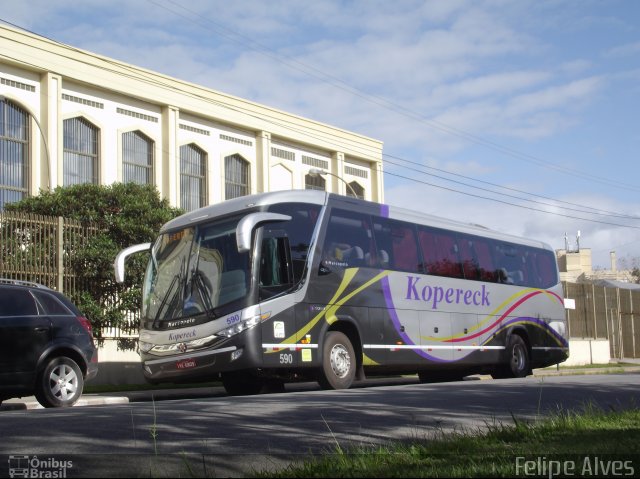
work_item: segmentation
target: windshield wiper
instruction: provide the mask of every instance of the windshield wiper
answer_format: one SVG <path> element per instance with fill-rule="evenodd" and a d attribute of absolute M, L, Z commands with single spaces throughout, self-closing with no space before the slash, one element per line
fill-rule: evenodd
<path fill-rule="evenodd" d="M 175 294 L 173 294 L 174 287 L 177 283 L 181 282 L 181 277 L 182 275 L 180 271 L 179 273 L 175 274 L 159 306 L 153 322 L 153 328 L 157 327 L 157 323 L 160 319 L 160 316 L 164 309 L 165 305 L 173 303 L 176 295 L 180 290 L 179 286 L 176 290 Z"/>
<path fill-rule="evenodd" d="M 192 278 L 192 282 L 195 282 L 197 289 L 198 293 L 203 301 L 204 305 L 205 312 L 208 319 L 213 319 L 217 317 L 214 311 L 214 307 L 211 301 L 209 289 L 205 283 L 203 278 L 203 274 L 200 270 L 196 269 Z"/>

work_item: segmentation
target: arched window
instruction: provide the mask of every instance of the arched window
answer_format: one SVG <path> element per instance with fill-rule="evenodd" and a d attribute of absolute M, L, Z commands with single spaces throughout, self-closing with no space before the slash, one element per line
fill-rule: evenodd
<path fill-rule="evenodd" d="M 354 197 L 354 192 L 356 197 L 360 199 L 365 199 L 364 196 L 364 187 L 362 187 L 357 181 L 353 181 L 349 183 L 348 182 L 349 188 L 347 188 L 347 196 Z"/>
<path fill-rule="evenodd" d="M 314 175 L 306 174 L 305 177 L 305 189 L 315 190 L 326 191 L 326 180 L 318 175 Z"/>
<path fill-rule="evenodd" d="M 64 186 L 87 183 L 98 184 L 98 150 L 98 128 L 82 117 L 75 118 L 64 120 L 63 125 L 64 132 L 63 145 L 63 182 Z"/>
<path fill-rule="evenodd" d="M 30 115 L 24 110 L 8 100 L 1 100 L 0 105 L 0 210 L 4 209 L 4 204 L 20 201 L 28 194 L 29 164 L 29 123 Z"/>
<path fill-rule="evenodd" d="M 225 199 L 230 199 L 247 195 L 250 193 L 250 164 L 241 156 L 237 154 L 225 157 Z"/>
<path fill-rule="evenodd" d="M 180 146 L 180 193 L 181 199 L 180 204 L 181 208 L 187 211 L 191 211 L 206 206 L 206 153 L 194 144 Z"/>
<path fill-rule="evenodd" d="M 154 142 L 140 131 L 133 131 L 122 134 L 123 183 L 132 182 L 139 184 L 153 184 L 153 179 L 154 147 Z"/>

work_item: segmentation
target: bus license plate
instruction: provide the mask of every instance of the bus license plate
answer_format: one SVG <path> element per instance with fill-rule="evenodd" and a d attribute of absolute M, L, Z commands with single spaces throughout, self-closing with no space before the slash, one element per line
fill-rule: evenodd
<path fill-rule="evenodd" d="M 176 368 L 180 370 L 186 369 L 193 368 L 197 366 L 195 359 L 186 359 L 176 362 Z"/>

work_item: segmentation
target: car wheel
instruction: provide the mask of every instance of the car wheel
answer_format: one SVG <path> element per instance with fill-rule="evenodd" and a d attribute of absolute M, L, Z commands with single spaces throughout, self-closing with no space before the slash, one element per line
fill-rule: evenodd
<path fill-rule="evenodd" d="M 322 366 L 318 383 L 325 389 L 348 389 L 354 381 L 356 370 L 356 359 L 353 346 L 346 335 L 337 331 L 331 331 L 326 336 L 323 347 Z"/>
<path fill-rule="evenodd" d="M 82 394 L 84 381 L 81 369 L 75 361 L 67 357 L 62 356 L 50 359 L 38 376 L 35 394 L 36 398 L 41 405 L 45 407 L 69 407 L 76 403 Z"/>

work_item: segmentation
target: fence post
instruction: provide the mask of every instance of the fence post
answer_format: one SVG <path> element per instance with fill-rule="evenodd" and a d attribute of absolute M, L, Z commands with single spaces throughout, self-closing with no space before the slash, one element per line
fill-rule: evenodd
<path fill-rule="evenodd" d="M 594 338 L 596 341 L 598 338 L 597 315 L 596 300 L 595 289 L 595 285 L 593 282 L 591 285 L 592 302 L 593 312 Z"/>
<path fill-rule="evenodd" d="M 632 290 L 629 290 L 630 312 L 630 313 L 632 336 L 633 358 L 637 358 L 638 356 L 636 350 L 636 338 L 634 314 L 633 301 L 633 297 Z"/>
<path fill-rule="evenodd" d="M 64 249 L 64 221 L 63 217 L 57 217 L 57 232 L 56 230 L 57 237 L 56 247 L 57 253 L 57 289 L 59 292 L 63 292 L 64 286 L 64 259 L 63 255 Z"/>

